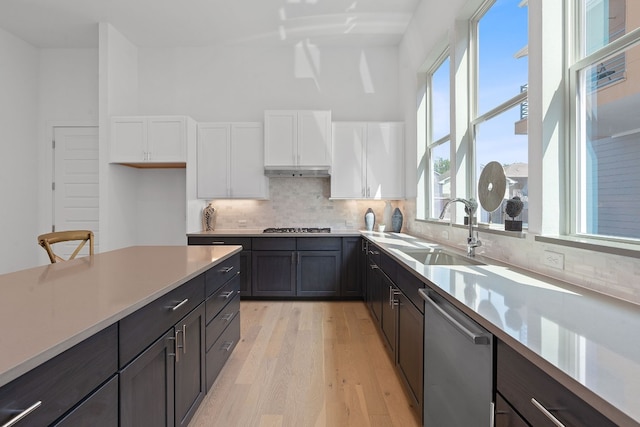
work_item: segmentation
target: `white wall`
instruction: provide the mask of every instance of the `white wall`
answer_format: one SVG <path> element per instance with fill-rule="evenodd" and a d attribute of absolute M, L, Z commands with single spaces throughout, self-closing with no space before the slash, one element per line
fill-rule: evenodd
<path fill-rule="evenodd" d="M 37 233 L 42 233 L 51 231 L 52 213 L 52 202 L 51 179 L 53 173 L 52 166 L 53 162 L 51 142 L 53 126 L 98 126 L 98 49 L 41 49 L 39 59 L 39 97 L 37 129 L 38 133 L 39 189 L 38 193 L 39 213 Z M 39 255 L 39 264 L 45 264 L 49 262 L 45 252 L 41 251 Z"/>
<path fill-rule="evenodd" d="M 40 249 L 37 244 L 38 200 L 37 136 L 38 92 L 38 67 L 39 59 L 38 50 L 27 43 L 0 29 L 0 108 L 0 158 L 2 162 L 0 169 L 0 233 L 2 240 L 0 247 L 0 273 L 10 272 L 35 265 Z"/>
<path fill-rule="evenodd" d="M 266 48 L 232 47 L 215 47 L 164 49 L 139 49 L 139 89 L 140 111 L 146 114 L 186 114 L 198 121 L 262 121 L 264 109 L 331 109 L 334 120 L 399 120 L 398 71 L 397 47 L 384 47 L 364 49 L 354 48 L 318 47 L 317 54 L 311 59 L 294 46 Z"/>

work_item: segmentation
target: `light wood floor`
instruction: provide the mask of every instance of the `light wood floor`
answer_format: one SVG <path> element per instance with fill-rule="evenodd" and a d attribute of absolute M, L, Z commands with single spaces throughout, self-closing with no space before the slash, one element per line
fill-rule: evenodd
<path fill-rule="evenodd" d="M 242 301 L 241 306 L 241 339 L 224 368 L 191 422 L 189 427 L 236 426 L 293 426 L 298 427 L 387 426 L 418 427 L 419 422 L 408 402 L 392 363 L 374 326 L 364 302 L 302 302 Z"/>

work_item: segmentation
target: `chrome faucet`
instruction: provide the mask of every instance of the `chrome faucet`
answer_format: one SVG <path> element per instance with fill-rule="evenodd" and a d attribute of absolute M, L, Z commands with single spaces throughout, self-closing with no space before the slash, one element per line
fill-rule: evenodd
<path fill-rule="evenodd" d="M 475 256 L 475 248 L 482 246 L 482 242 L 474 235 L 473 230 L 473 218 L 478 206 L 478 204 L 475 199 L 472 198 L 468 200 L 461 198 L 454 198 L 456 199 L 449 200 L 444 206 L 439 217 L 440 219 L 444 218 L 447 207 L 452 203 L 457 202 L 462 202 L 465 206 L 465 211 L 469 217 L 468 226 L 469 224 L 469 235 L 467 239 L 467 254 L 470 258 Z"/>

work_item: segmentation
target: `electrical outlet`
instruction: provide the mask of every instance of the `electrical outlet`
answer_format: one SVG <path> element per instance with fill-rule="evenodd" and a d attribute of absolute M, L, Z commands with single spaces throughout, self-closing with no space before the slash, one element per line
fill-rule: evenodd
<path fill-rule="evenodd" d="M 543 258 L 543 263 L 547 266 L 558 269 L 563 270 L 564 268 L 564 254 L 550 251 L 544 251 Z"/>
<path fill-rule="evenodd" d="M 245 228 L 247 225 L 247 221 L 245 220 L 238 220 L 238 226 L 242 228 Z"/>

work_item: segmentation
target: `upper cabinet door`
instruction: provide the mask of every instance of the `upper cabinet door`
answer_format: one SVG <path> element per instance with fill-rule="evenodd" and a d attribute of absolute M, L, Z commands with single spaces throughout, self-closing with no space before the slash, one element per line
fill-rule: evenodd
<path fill-rule="evenodd" d="M 268 179 L 264 173 L 264 137 L 262 123 L 234 123 L 231 128 L 230 157 L 230 174 L 231 188 L 230 197 L 238 198 L 264 199 L 268 198 Z"/>
<path fill-rule="evenodd" d="M 110 154 L 110 162 L 140 162 L 145 161 L 146 155 L 147 126 L 145 118 L 137 117 L 115 117 L 111 119 Z"/>
<path fill-rule="evenodd" d="M 187 120 L 192 121 L 185 116 L 132 116 L 130 117 L 112 117 L 110 133 L 110 162 L 142 167 L 151 167 L 155 164 L 171 165 L 175 167 L 184 167 L 186 163 L 187 129 Z"/>
<path fill-rule="evenodd" d="M 148 156 L 147 160 L 153 162 L 186 162 L 186 123 L 184 117 L 149 117 L 148 122 L 147 138 L 148 144 Z"/>
<path fill-rule="evenodd" d="M 202 123 L 198 125 L 197 134 L 197 196 L 204 199 L 225 198 L 229 196 L 230 185 L 229 178 L 229 150 L 231 135 L 231 128 L 228 124 L 208 123 Z"/>
<path fill-rule="evenodd" d="M 365 166 L 364 162 L 365 156 L 364 152 L 366 143 L 366 123 L 346 122 L 334 122 L 332 134 L 332 150 L 333 156 L 331 176 L 331 198 L 340 198 L 349 199 L 366 197 L 365 188 Z"/>
<path fill-rule="evenodd" d="M 366 151 L 367 171 L 367 198 L 382 199 L 397 199 L 404 198 L 404 124 L 400 122 L 367 123 L 367 147 Z"/>
<path fill-rule="evenodd" d="M 298 111 L 298 149 L 297 164 L 300 166 L 331 166 L 332 159 L 331 152 L 331 111 Z"/>
<path fill-rule="evenodd" d="M 264 146 L 264 151 L 265 161 L 263 166 L 292 166 L 297 164 L 297 158 L 298 120 L 296 111 L 265 111 Z"/>

